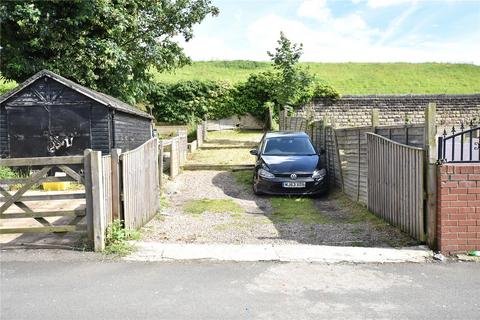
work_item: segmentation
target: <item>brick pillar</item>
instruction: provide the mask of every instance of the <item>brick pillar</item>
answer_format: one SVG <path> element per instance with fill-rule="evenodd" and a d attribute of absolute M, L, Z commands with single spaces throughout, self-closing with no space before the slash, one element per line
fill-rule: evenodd
<path fill-rule="evenodd" d="M 438 182 L 437 186 L 438 190 L 437 213 L 437 246 L 440 251 L 445 254 L 464 253 L 470 250 L 480 250 L 480 164 L 445 164 L 438 167 Z"/>

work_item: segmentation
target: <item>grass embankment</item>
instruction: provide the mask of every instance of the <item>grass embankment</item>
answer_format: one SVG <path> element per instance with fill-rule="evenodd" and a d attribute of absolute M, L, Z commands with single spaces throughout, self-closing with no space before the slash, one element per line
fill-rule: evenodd
<path fill-rule="evenodd" d="M 417 94 L 464 94 L 480 92 L 480 66 L 467 64 L 429 63 L 414 64 L 410 63 L 301 63 L 301 65 L 307 67 L 321 79 L 326 81 L 338 90 L 342 94 Z M 177 70 L 173 73 L 166 73 L 160 74 L 154 71 L 156 81 L 175 82 L 181 80 L 219 80 L 233 83 L 246 80 L 251 73 L 265 71 L 272 68 L 270 62 L 244 61 L 201 61 Z"/>

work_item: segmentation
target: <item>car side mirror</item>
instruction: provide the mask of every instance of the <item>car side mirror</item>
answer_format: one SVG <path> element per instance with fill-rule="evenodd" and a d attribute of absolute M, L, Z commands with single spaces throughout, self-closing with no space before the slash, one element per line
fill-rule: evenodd
<path fill-rule="evenodd" d="M 250 154 L 253 155 L 258 155 L 258 150 L 256 149 L 252 149 L 251 151 L 250 149 Z"/>
<path fill-rule="evenodd" d="M 320 155 L 324 155 L 326 152 L 326 150 L 325 149 L 321 149 L 319 153 Z"/>

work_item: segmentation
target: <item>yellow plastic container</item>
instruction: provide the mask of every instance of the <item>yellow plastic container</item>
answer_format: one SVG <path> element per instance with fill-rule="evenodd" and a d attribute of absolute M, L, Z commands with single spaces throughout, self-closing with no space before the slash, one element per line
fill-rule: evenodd
<path fill-rule="evenodd" d="M 70 182 L 45 182 L 41 184 L 43 185 L 42 186 L 45 191 L 63 191 L 67 190 L 67 189 L 70 184 Z"/>

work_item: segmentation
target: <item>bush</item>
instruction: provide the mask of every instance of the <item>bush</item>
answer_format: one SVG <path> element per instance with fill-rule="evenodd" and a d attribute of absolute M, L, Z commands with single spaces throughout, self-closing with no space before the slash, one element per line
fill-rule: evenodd
<path fill-rule="evenodd" d="M 265 120 L 267 113 L 266 103 L 273 103 L 275 107 L 283 106 L 282 100 L 284 96 L 282 80 L 279 72 L 268 71 L 264 72 L 251 74 L 247 81 L 232 85 L 226 82 L 202 81 L 198 80 L 184 81 L 173 83 L 159 83 L 153 87 L 147 98 L 153 107 L 153 114 L 158 122 L 163 122 L 181 124 L 189 124 L 198 122 L 206 117 L 210 119 L 219 119 L 237 115 L 243 115 L 249 113 L 261 120 Z M 315 98 L 330 98 L 334 99 L 339 96 L 337 91 L 327 84 L 318 81 L 306 71 L 302 70 L 297 73 L 297 82 L 289 103 L 296 108 L 309 103 Z"/>
<path fill-rule="evenodd" d="M 153 106 L 153 113 L 157 121 L 184 124 L 196 122 L 206 116 L 212 119 L 222 118 L 233 114 L 229 109 L 232 99 L 232 85 L 222 82 L 202 81 L 194 80 L 192 81 L 184 81 L 172 84 L 160 83 L 153 87 L 147 98 Z"/>
<path fill-rule="evenodd" d="M 0 180 L 6 179 L 10 179 L 17 178 L 19 177 L 17 173 L 10 168 L 8 167 L 0 167 Z"/>
<path fill-rule="evenodd" d="M 126 241 L 133 240 L 138 240 L 140 237 L 140 233 L 135 230 L 130 230 L 123 228 L 121 220 L 114 220 L 112 224 L 108 226 L 106 232 L 105 245 L 105 249 L 104 253 L 109 254 L 115 254 L 120 256 L 124 256 L 129 254 L 134 251 L 135 247 Z"/>

